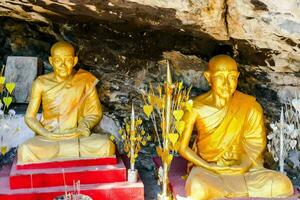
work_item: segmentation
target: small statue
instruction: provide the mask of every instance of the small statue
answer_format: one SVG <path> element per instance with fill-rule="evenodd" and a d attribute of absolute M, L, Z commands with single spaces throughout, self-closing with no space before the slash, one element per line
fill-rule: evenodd
<path fill-rule="evenodd" d="M 18 163 L 23 164 L 28 163 L 68 159 L 77 159 L 81 157 L 88 158 L 93 158 L 111 156 L 115 154 L 115 145 L 105 135 L 95 134 L 91 134 L 90 130 L 99 123 L 103 115 L 101 106 L 96 88 L 97 78 L 88 72 L 81 69 L 76 72 L 73 68 L 77 63 L 79 58 L 75 56 L 73 45 L 62 41 L 54 44 L 51 49 L 51 57 L 49 57 L 49 63 L 53 66 L 54 72 L 40 76 L 35 80 L 32 86 L 31 96 L 25 117 L 25 123 L 38 135 L 24 142 L 18 149 Z M 40 122 L 36 117 L 41 103 L 42 105 L 42 116 Z"/>
<path fill-rule="evenodd" d="M 184 116 L 186 127 L 182 135 L 179 151 L 182 156 L 194 165 L 188 177 L 186 184 L 186 192 L 189 197 L 194 200 L 202 200 L 218 198 L 241 197 L 287 197 L 293 194 L 293 186 L 290 180 L 284 175 L 278 172 L 263 168 L 263 152 L 266 146 L 266 135 L 263 116 L 263 111 L 259 103 L 251 96 L 242 93 L 236 90 L 239 73 L 237 70 L 237 63 L 231 57 L 224 55 L 219 55 L 212 58 L 208 64 L 208 70 L 204 74 L 211 87 L 210 91 L 195 98 L 193 108 L 190 112 L 186 112 Z M 198 135 L 192 150 L 189 146 L 192 133 L 194 126 Z"/>

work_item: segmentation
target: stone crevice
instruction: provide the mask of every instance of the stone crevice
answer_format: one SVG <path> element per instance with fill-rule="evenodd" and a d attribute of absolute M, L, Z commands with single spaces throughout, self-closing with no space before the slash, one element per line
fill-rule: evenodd
<path fill-rule="evenodd" d="M 224 8 L 223 15 L 225 27 L 226 32 L 229 38 L 231 38 L 229 30 L 229 26 L 227 18 L 229 14 L 228 9 L 229 4 L 228 6 L 228 0 L 224 0 Z"/>

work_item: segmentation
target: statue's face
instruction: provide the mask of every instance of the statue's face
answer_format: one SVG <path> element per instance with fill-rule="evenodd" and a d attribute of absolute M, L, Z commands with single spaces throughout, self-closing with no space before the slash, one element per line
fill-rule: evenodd
<path fill-rule="evenodd" d="M 227 99 L 232 96 L 236 89 L 238 80 L 239 72 L 235 70 L 230 71 L 228 70 L 221 70 L 223 71 L 219 71 L 209 72 L 211 77 L 211 78 L 210 82 L 212 91 L 217 95 L 223 98 Z"/>
<path fill-rule="evenodd" d="M 61 46 L 54 49 L 50 58 L 49 57 L 50 63 L 53 67 L 55 75 L 60 77 L 62 78 L 66 78 L 72 74 L 73 67 L 77 64 L 77 57 L 74 56 L 73 49 L 66 47 Z"/>
<path fill-rule="evenodd" d="M 237 70 L 237 64 L 234 59 L 226 55 L 219 55 L 214 57 L 209 61 L 208 66 L 208 71 L 204 72 L 204 75 L 211 87 L 212 92 L 216 95 L 222 98 L 227 99 L 231 97 L 235 91 L 237 86 L 238 79 L 239 73 Z"/>

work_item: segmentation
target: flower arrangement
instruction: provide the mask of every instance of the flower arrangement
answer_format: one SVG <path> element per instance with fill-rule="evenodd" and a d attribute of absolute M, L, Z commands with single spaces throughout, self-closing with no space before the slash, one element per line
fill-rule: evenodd
<path fill-rule="evenodd" d="M 12 141 L 16 136 L 20 129 L 19 127 L 14 124 L 10 123 L 9 120 L 15 117 L 16 113 L 13 109 L 8 109 L 11 104 L 13 100 L 12 93 L 15 87 L 15 83 L 13 82 L 6 82 L 6 78 L 1 74 L 3 74 L 4 66 L 2 68 L 0 79 L 0 97 L 1 95 L 0 104 L 0 142 L 1 154 L 2 156 L 8 152 L 10 148 L 14 146 Z"/>
<path fill-rule="evenodd" d="M 133 171 L 134 169 L 134 165 L 139 152 L 141 150 L 142 146 L 144 146 L 148 143 L 146 142 L 151 140 L 151 136 L 145 133 L 145 131 L 142 126 L 141 126 L 143 122 L 141 118 L 135 119 L 134 109 L 132 106 L 132 111 L 130 123 L 128 123 L 125 119 L 125 128 L 119 130 L 119 133 L 124 141 L 124 151 L 128 154 L 126 155 L 130 158 L 131 168 Z"/>
<path fill-rule="evenodd" d="M 270 125 L 272 132 L 268 134 L 267 138 L 269 142 L 267 146 L 273 157 L 276 162 L 279 161 L 279 167 L 281 172 L 284 173 L 284 164 L 285 160 L 289 157 L 289 153 L 293 150 L 299 150 L 300 148 L 299 140 L 300 132 L 300 114 L 299 116 L 300 108 L 300 100 L 294 99 L 285 105 L 285 109 L 281 109 L 280 122 L 271 123 Z"/>
<path fill-rule="evenodd" d="M 129 123 L 128 120 L 124 120 L 125 126 L 125 128 L 120 129 L 119 132 L 120 135 L 123 140 L 124 148 L 125 153 L 126 152 L 127 156 L 130 160 L 130 168 L 128 171 L 128 181 L 131 182 L 136 182 L 137 180 L 137 171 L 135 168 L 135 163 L 138 156 L 138 154 L 142 148 L 142 146 L 146 146 L 147 142 L 151 140 L 151 136 L 147 134 L 146 133 L 142 126 L 143 121 L 139 118 L 136 119 L 135 116 L 134 106 L 132 104 L 132 111 L 130 121 Z"/>
<path fill-rule="evenodd" d="M 151 83 L 148 93 L 143 94 L 144 105 L 143 108 L 145 114 L 148 119 L 152 122 L 154 127 L 155 137 L 158 142 L 158 145 L 156 149 L 158 155 L 161 159 L 163 164 L 162 168 L 160 168 L 161 176 L 160 178 L 162 187 L 162 193 L 158 195 L 158 199 L 163 200 L 171 199 L 172 198 L 168 189 L 168 185 L 169 179 L 168 175 L 169 171 L 169 168 L 174 156 L 179 148 L 179 139 L 185 127 L 185 123 L 182 119 L 186 110 L 191 110 L 193 105 L 193 101 L 189 99 L 189 95 L 191 88 L 185 89 L 182 82 L 172 83 L 172 80 L 170 70 L 169 63 L 170 62 L 166 61 L 167 69 L 167 79 L 162 88 L 159 84 L 155 91 Z"/>

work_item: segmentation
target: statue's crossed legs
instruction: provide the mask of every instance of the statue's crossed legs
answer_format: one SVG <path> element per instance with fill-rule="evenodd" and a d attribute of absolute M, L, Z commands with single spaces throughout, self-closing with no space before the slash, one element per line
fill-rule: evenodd
<path fill-rule="evenodd" d="M 50 161 L 68 159 L 106 157 L 110 156 L 115 155 L 115 145 L 109 139 L 106 135 L 92 134 L 91 136 L 58 141 L 49 140 L 44 137 L 40 136 L 36 136 L 28 140 L 19 147 L 18 152 L 18 163 L 21 164 L 29 163 Z"/>
<path fill-rule="evenodd" d="M 193 199 L 202 200 L 218 198 L 250 197 L 264 197 L 268 198 L 275 197 L 285 197 L 293 195 L 293 186 L 287 176 L 275 171 L 263 168 L 257 169 L 252 169 L 248 172 L 244 174 L 238 175 L 221 175 L 204 169 L 200 167 L 194 167 L 191 172 L 187 180 L 186 185 L 186 189 L 187 195 Z"/>

